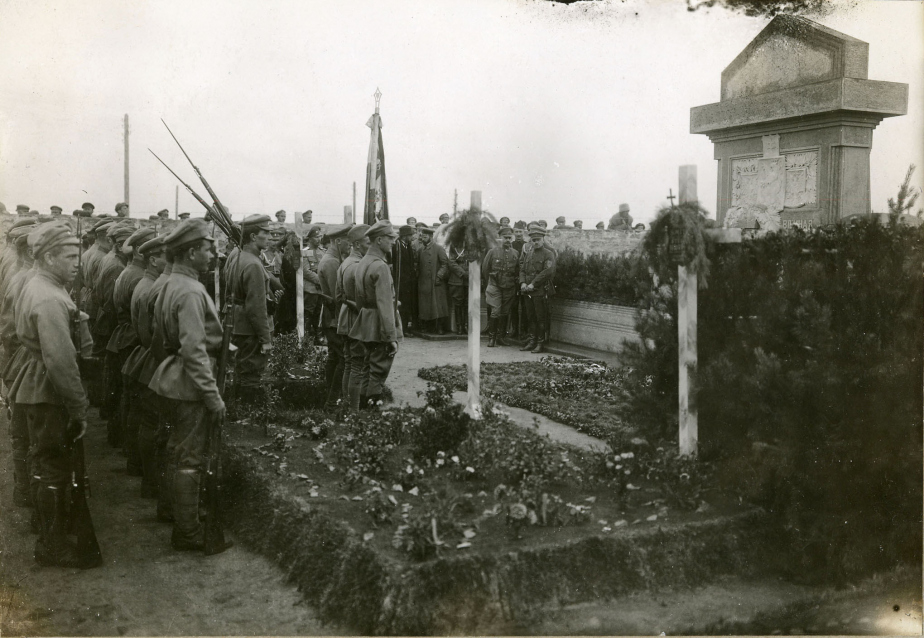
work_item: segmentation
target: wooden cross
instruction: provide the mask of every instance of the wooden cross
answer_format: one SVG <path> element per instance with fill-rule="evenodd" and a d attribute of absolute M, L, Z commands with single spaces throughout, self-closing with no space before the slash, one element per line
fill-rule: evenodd
<path fill-rule="evenodd" d="M 671 207 L 675 206 L 673 200 L 677 197 L 672 194 L 672 189 L 669 189 L 669 193 L 670 193 L 668 198 L 671 202 Z"/>

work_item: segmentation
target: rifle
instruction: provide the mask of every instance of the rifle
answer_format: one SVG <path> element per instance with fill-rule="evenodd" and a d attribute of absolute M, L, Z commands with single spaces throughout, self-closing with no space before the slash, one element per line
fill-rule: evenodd
<path fill-rule="evenodd" d="M 218 554 L 234 544 L 226 540 L 218 513 L 220 504 L 221 442 L 223 423 L 218 420 L 209 418 L 206 436 L 206 469 L 205 480 L 207 512 L 204 523 L 204 555 Z M 231 242 L 242 248 L 242 233 L 236 232 L 232 219 L 223 205 L 198 168 L 192 161 L 166 123 L 162 121 L 197 174 L 200 180 L 214 201 L 211 206 L 202 198 L 155 154 L 151 152 L 184 186 L 207 211 L 206 219 L 214 223 L 228 238 Z M 228 305 L 233 304 L 234 292 L 233 285 L 223 319 L 222 344 L 216 372 L 216 381 L 220 394 L 225 395 L 225 383 L 234 324 L 234 311 Z"/>
<path fill-rule="evenodd" d="M 87 498 L 90 494 L 83 442 L 82 438 L 74 441 L 71 447 L 71 522 L 72 528 L 77 537 L 77 551 L 84 564 L 90 567 L 102 566 L 101 553 L 87 502 Z M 74 340 L 78 364 L 82 357 L 82 335 L 80 303 L 83 283 L 81 274 L 82 260 L 82 245 L 78 250 L 78 274 L 80 278 L 74 290 L 77 308 L 74 324 L 76 338 Z M 81 217 L 77 215 L 77 235 L 79 239 L 81 229 Z"/>

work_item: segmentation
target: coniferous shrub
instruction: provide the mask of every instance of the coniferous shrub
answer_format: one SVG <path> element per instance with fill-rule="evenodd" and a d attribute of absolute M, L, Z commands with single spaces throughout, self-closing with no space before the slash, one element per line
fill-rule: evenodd
<path fill-rule="evenodd" d="M 719 474 L 732 486 L 773 513 L 800 550 L 798 570 L 841 579 L 902 561 L 921 561 L 922 412 L 924 331 L 924 232 L 920 229 L 862 221 L 806 233 L 796 230 L 733 244 L 705 244 L 704 254 L 710 269 L 709 286 L 698 291 L 698 370 L 694 371 L 694 400 L 699 412 L 700 454 L 724 458 Z M 651 437 L 677 440 L 677 335 L 676 276 L 666 280 L 647 299 L 652 311 L 641 315 L 636 327 L 643 340 L 623 352 L 628 372 L 621 408 L 625 420 L 639 424 Z M 669 276 L 672 266 L 655 270 Z"/>
<path fill-rule="evenodd" d="M 554 280 L 557 298 L 634 307 L 644 298 L 648 290 L 647 264 L 643 258 L 637 254 L 621 256 L 601 254 L 592 254 L 586 255 L 569 247 L 557 253 Z"/>

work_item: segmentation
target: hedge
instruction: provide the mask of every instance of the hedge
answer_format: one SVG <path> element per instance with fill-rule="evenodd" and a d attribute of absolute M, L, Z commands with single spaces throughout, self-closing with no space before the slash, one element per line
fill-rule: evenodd
<path fill-rule="evenodd" d="M 556 260 L 556 271 L 554 280 L 557 298 L 634 307 L 644 300 L 649 291 L 650 279 L 647 275 L 647 264 L 644 258 L 634 253 L 624 256 L 597 254 L 586 255 L 567 247 L 558 253 Z"/>
<path fill-rule="evenodd" d="M 863 221 L 806 233 L 796 230 L 733 244 L 705 244 L 709 286 L 700 290 L 698 309 L 699 368 L 694 373 L 694 403 L 698 407 L 701 456 L 722 460 L 726 479 L 777 516 L 782 529 L 804 552 L 798 570 L 839 580 L 906 561 L 920 565 L 922 513 L 922 352 L 924 348 L 924 230 Z M 651 288 L 645 304 L 652 310 L 637 320 L 642 342 L 628 345 L 623 357 L 629 381 L 621 399 L 620 416 L 654 437 L 677 440 L 677 310 L 675 276 Z M 647 246 L 645 259 L 663 261 L 663 256 Z M 654 272 L 676 272 L 676 267 L 657 263 Z"/>

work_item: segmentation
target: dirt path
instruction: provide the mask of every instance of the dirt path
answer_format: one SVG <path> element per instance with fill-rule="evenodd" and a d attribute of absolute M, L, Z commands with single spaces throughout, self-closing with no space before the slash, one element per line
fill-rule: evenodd
<path fill-rule="evenodd" d="M 86 445 L 92 493 L 90 505 L 105 562 L 101 568 L 84 571 L 37 567 L 32 558 L 35 536 L 29 533 L 29 509 L 12 507 L 12 476 L 7 426 L 4 416 L 0 444 L 0 607 L 0 635 L 313 635 L 344 634 L 345 628 L 323 625 L 293 586 L 285 584 L 283 571 L 266 559 L 237 546 L 218 556 L 174 552 L 170 547 L 170 526 L 155 521 L 153 501 L 139 498 L 140 478 L 125 476 L 125 457 L 105 443 L 105 428 L 97 421 L 91 422 Z"/>

